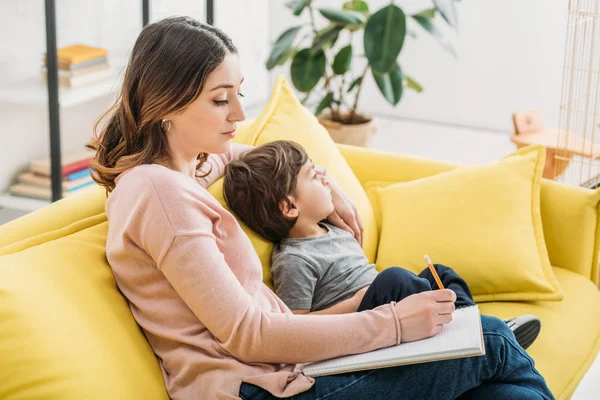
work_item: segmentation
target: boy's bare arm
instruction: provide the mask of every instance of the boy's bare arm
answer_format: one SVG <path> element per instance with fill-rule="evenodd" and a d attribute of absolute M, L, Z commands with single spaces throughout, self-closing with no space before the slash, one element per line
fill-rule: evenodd
<path fill-rule="evenodd" d="M 321 310 L 312 312 L 308 309 L 299 309 L 291 310 L 293 314 L 327 315 L 336 314 L 340 314 L 356 312 L 361 302 L 364 295 L 368 288 L 368 286 L 361 289 L 351 298 L 338 303 L 328 308 Z"/>

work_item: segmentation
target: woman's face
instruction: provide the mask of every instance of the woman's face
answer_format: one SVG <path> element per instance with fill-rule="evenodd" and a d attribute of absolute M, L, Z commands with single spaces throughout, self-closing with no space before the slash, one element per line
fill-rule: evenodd
<path fill-rule="evenodd" d="M 171 122 L 171 128 L 166 121 L 164 128 L 168 128 L 167 136 L 171 150 L 177 158 L 194 159 L 200 153 L 207 153 L 220 154 L 228 151 L 231 139 L 235 136 L 236 123 L 245 119 L 245 115 L 241 101 L 242 94 L 240 87 L 243 80 L 241 73 L 238 56 L 230 53 L 217 68 L 208 75 L 202 91 L 198 98 L 186 107 L 183 112 L 167 117 Z"/>

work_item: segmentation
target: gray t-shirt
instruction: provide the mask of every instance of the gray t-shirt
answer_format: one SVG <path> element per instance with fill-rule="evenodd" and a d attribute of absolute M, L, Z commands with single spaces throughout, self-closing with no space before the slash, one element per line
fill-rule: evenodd
<path fill-rule="evenodd" d="M 272 276 L 276 293 L 290 309 L 309 309 L 314 312 L 330 307 L 339 302 L 350 298 L 360 289 L 372 283 L 377 275 L 375 265 L 369 263 L 360 245 L 350 233 L 327 223 L 319 224 L 329 230 L 327 234 L 312 238 L 291 238 L 285 239 L 274 247 L 272 255 Z"/>

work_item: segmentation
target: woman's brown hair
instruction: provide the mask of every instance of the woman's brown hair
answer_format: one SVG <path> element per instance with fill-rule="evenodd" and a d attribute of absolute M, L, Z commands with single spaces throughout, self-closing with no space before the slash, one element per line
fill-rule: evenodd
<path fill-rule="evenodd" d="M 107 194 L 115 188 L 115 178 L 123 172 L 138 165 L 156 163 L 166 165 L 171 161 L 166 134 L 170 125 L 163 126 L 162 120 L 165 116 L 182 111 L 200 95 L 207 77 L 224 59 L 229 54 L 237 54 L 237 50 L 228 36 L 218 29 L 188 17 L 171 17 L 148 25 L 143 29 L 135 42 L 125 74 L 121 92 L 115 104 L 99 118 L 94 127 L 95 136 L 87 146 L 97 151 L 91 166 L 93 180 L 107 189 Z M 198 157 L 197 172 L 208 155 L 202 152 Z"/>

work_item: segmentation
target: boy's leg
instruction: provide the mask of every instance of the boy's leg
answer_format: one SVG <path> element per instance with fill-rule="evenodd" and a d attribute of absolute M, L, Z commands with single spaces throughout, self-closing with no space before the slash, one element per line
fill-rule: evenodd
<path fill-rule="evenodd" d="M 474 305 L 475 303 L 469 288 L 467 284 L 455 271 L 450 268 L 440 264 L 434 264 L 434 267 L 441 281 L 445 288 L 453 290 L 457 294 L 457 299 L 454 306 L 459 307 L 469 305 Z M 433 289 L 439 289 L 437 284 L 429 268 L 425 268 L 418 276 L 427 280 Z"/>
<path fill-rule="evenodd" d="M 427 279 L 419 277 L 410 271 L 397 267 L 390 267 L 379 273 L 367 290 L 357 311 L 369 310 L 394 301 L 398 302 L 407 297 L 413 294 L 431 290 L 431 285 Z"/>
<path fill-rule="evenodd" d="M 451 289 L 456 293 L 457 297 L 455 304 L 456 307 L 475 304 L 472 297 L 470 290 L 466 282 L 454 271 L 450 268 L 440 264 L 434 264 L 434 267 L 444 287 Z M 535 340 L 539 334 L 541 327 L 541 322 L 539 318 L 533 315 L 525 315 L 505 321 L 513 332 L 518 342 L 523 349 L 527 349 Z M 425 268 L 419 275 L 419 277 L 427 279 L 433 288 L 438 288 L 429 268 Z"/>

